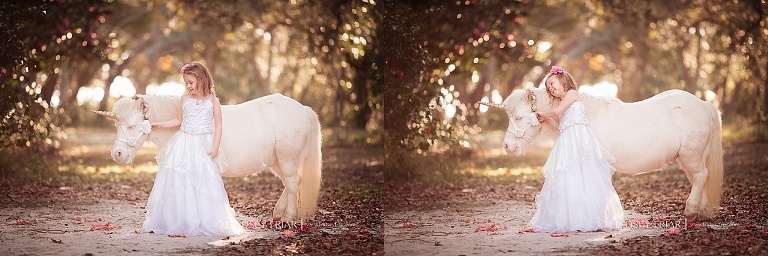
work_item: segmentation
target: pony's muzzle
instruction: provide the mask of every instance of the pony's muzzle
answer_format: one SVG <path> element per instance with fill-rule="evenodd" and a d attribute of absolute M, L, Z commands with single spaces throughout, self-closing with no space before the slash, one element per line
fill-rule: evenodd
<path fill-rule="evenodd" d="M 114 161 L 118 163 L 125 164 L 126 161 L 128 156 L 124 150 L 118 148 L 114 148 L 111 153 L 111 157 Z"/>
<path fill-rule="evenodd" d="M 507 143 L 504 143 L 504 148 L 507 154 L 514 155 L 518 149 L 518 146 L 510 147 L 511 146 Z"/>

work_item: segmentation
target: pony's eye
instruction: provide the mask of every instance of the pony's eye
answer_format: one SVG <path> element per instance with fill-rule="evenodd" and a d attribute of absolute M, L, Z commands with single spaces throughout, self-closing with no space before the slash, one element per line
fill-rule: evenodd
<path fill-rule="evenodd" d="M 134 129 L 135 127 L 135 125 L 128 125 L 128 129 Z"/>
<path fill-rule="evenodd" d="M 516 120 L 520 120 L 523 118 L 519 116 L 517 116 L 513 118 Z"/>

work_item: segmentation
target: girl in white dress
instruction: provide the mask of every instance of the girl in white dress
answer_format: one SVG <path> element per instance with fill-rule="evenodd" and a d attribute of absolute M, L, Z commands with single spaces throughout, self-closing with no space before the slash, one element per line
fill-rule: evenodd
<path fill-rule="evenodd" d="M 623 209 L 611 180 L 615 168 L 610 164 L 614 158 L 602 149 L 599 142 L 588 124 L 583 103 L 579 94 L 576 90 L 576 84 L 571 76 L 559 66 L 553 66 L 544 82 L 552 100 L 559 99 L 559 105 L 552 110 L 536 113 L 540 122 L 549 122 L 558 127 L 560 133 L 543 168 L 545 182 L 541 191 L 536 198 L 537 211 L 528 225 L 536 232 L 561 233 L 565 232 L 602 230 L 607 231 L 620 228 L 623 223 Z"/>
<path fill-rule="evenodd" d="M 211 236 L 225 236 L 243 232 L 242 226 L 236 221 L 234 209 L 230 206 L 220 173 L 223 169 L 223 157 L 219 157 L 222 128 L 220 102 L 215 96 L 213 80 L 207 68 L 199 63 L 195 62 L 184 65 L 181 70 L 188 94 L 181 96 L 181 110 L 176 119 L 152 123 L 152 127 L 167 128 L 181 126 L 179 130 L 160 151 L 156 158 L 159 166 L 159 170 L 147 204 L 147 216 L 142 228 L 146 231 L 160 234 L 194 236 L 198 235 Z"/>

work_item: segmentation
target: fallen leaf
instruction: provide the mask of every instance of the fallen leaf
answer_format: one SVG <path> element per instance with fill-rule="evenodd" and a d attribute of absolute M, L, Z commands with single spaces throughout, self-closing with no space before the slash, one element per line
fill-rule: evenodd
<path fill-rule="evenodd" d="M 677 227 L 673 227 L 675 226 L 671 227 L 666 231 L 665 230 L 665 234 L 672 235 L 678 234 L 681 233 L 681 229 Z"/>
<path fill-rule="evenodd" d="M 550 234 L 551 237 L 567 237 L 570 236 L 566 233 L 560 234 L 553 233 L 555 234 Z"/>
<path fill-rule="evenodd" d="M 52 242 L 58 244 L 63 244 L 62 240 L 56 240 L 52 238 L 51 237 Z"/>
<path fill-rule="evenodd" d="M 494 232 L 497 231 L 502 230 L 506 230 L 509 228 L 505 227 L 501 228 L 498 224 L 494 223 L 492 225 L 488 226 L 482 226 L 475 229 L 475 233 L 482 231 Z"/>
<path fill-rule="evenodd" d="M 524 232 L 535 233 L 535 230 L 530 226 L 526 226 L 520 231 Z"/>
<path fill-rule="evenodd" d="M 110 222 L 106 223 L 108 224 L 102 225 L 95 225 L 90 228 L 90 231 L 99 230 L 103 230 L 107 231 L 115 229 L 120 229 L 123 227 L 119 226 L 115 226 Z"/>
<path fill-rule="evenodd" d="M 177 234 L 169 234 L 168 237 L 177 238 L 185 238 L 188 237 L 184 234 L 179 235 Z"/>
<path fill-rule="evenodd" d="M 282 238 L 288 238 L 293 237 L 297 234 L 296 233 L 290 230 L 286 230 L 279 236 Z"/>

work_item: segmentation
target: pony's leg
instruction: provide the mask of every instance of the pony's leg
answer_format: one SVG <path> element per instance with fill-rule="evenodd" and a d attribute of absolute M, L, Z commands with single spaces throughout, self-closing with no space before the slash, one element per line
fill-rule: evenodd
<path fill-rule="evenodd" d="M 280 221 L 282 218 L 285 212 L 286 204 L 286 193 L 285 189 L 284 189 L 273 210 L 273 220 L 276 221 Z M 271 167 L 272 170 L 274 174 L 280 178 L 283 184 L 285 184 L 284 180 L 283 171 L 279 164 L 275 164 L 275 165 Z"/>
<path fill-rule="evenodd" d="M 692 185 L 691 191 L 687 200 L 684 212 L 684 215 L 687 221 L 695 221 L 704 206 L 705 208 L 707 204 L 705 197 L 703 197 L 704 187 L 707 179 L 708 171 L 705 164 L 705 159 L 701 152 L 701 151 L 688 150 L 687 152 L 682 152 L 678 158 L 678 161 L 688 177 L 688 178 Z"/>
<path fill-rule="evenodd" d="M 273 220 L 292 221 L 296 219 L 298 210 L 298 190 L 299 186 L 298 163 L 295 159 L 290 159 L 287 161 L 280 161 L 280 167 L 282 175 L 282 181 L 284 188 L 280 198 L 277 203 L 273 212 Z"/>

